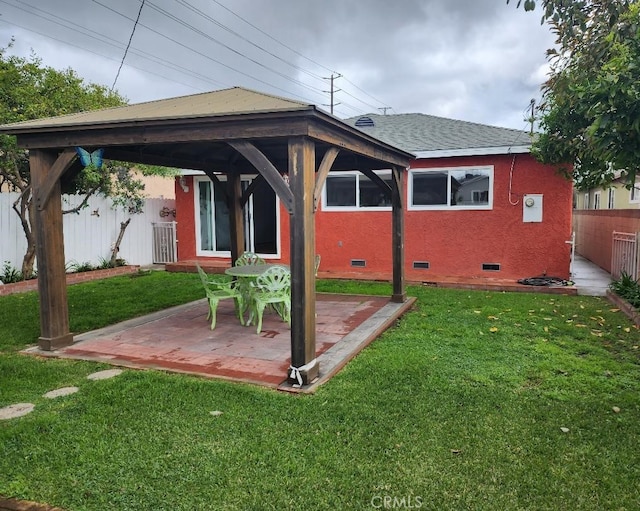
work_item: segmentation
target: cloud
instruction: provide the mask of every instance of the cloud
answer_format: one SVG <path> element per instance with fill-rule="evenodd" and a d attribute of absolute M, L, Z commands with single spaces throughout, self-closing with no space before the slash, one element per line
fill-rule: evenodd
<path fill-rule="evenodd" d="M 540 84 L 546 79 L 545 50 L 553 45 L 553 38 L 546 26 L 540 26 L 538 16 L 494 0 L 405 0 L 393 2 L 386 0 L 322 0 L 148 0 L 144 7 L 116 88 L 133 103 L 238 85 L 323 105 L 329 104 L 330 75 L 343 75 L 334 80 L 337 116 L 346 117 L 391 107 L 391 112 L 419 112 L 521 129 L 524 110 L 532 97 L 538 97 Z M 46 3 L 39 7 L 34 0 L 7 0 L 0 22 L 0 45 L 6 45 L 13 34 L 17 40 L 11 52 L 27 57 L 31 47 L 46 65 L 58 68 L 71 67 L 87 80 L 111 87 L 141 3 L 129 0 L 57 1 L 54 7 Z"/>

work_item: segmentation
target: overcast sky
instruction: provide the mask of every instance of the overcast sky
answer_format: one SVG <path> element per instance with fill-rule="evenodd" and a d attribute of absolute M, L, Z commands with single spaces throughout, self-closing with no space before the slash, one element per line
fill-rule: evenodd
<path fill-rule="evenodd" d="M 343 75 L 334 80 L 334 114 L 342 118 L 369 113 L 422 113 L 518 129 L 528 129 L 525 119 L 531 99 L 540 100 L 540 87 L 547 73 L 545 51 L 553 45 L 553 36 L 546 25 L 540 26 L 540 12 L 527 13 L 504 0 L 146 0 L 115 88 L 132 103 L 240 86 L 312 103 L 329 110 L 330 75 Z M 143 0 L 0 0 L 0 46 L 6 47 L 14 36 L 15 43 L 8 53 L 26 57 L 34 52 L 47 67 L 74 69 L 84 80 L 112 87 Z"/>

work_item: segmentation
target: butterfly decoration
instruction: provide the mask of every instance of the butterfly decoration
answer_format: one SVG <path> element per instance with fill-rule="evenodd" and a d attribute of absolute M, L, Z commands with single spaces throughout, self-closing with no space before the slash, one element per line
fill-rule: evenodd
<path fill-rule="evenodd" d="M 86 150 L 81 147 L 76 147 L 75 149 L 80 159 L 80 161 L 84 167 L 91 167 L 97 169 L 101 169 L 103 162 L 103 157 L 104 149 L 102 148 L 96 150 L 90 153 Z"/>

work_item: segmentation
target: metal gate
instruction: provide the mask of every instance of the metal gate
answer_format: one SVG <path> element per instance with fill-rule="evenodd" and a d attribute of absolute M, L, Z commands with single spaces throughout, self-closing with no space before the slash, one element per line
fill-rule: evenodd
<path fill-rule="evenodd" d="M 620 279 L 623 272 L 629 276 L 634 280 L 638 280 L 640 262 L 639 258 L 638 241 L 640 233 L 626 233 L 613 231 L 612 255 L 611 274 L 614 280 Z"/>
<path fill-rule="evenodd" d="M 153 263 L 156 264 L 174 263 L 177 259 L 176 221 L 170 222 L 156 222 L 152 223 L 153 231 Z"/>

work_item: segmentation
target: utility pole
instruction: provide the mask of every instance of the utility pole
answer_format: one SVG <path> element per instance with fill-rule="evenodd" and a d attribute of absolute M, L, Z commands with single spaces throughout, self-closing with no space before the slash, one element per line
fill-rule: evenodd
<path fill-rule="evenodd" d="M 533 97 L 530 101 L 530 106 L 531 110 L 530 119 L 529 119 L 531 124 L 530 131 L 530 135 L 533 136 L 534 127 L 535 115 L 535 100 Z"/>
<path fill-rule="evenodd" d="M 389 110 L 393 108 L 391 107 L 380 107 L 377 109 L 383 112 L 383 115 L 387 115 L 387 110 Z"/>
<path fill-rule="evenodd" d="M 332 73 L 330 77 L 324 77 L 325 80 L 330 80 L 330 91 L 323 91 L 330 94 L 330 104 L 325 106 L 330 106 L 330 112 L 333 116 L 334 111 L 334 107 L 341 103 L 334 103 L 334 93 L 339 91 L 342 89 L 334 89 L 334 80 L 343 76 L 340 74 L 334 74 Z"/>

